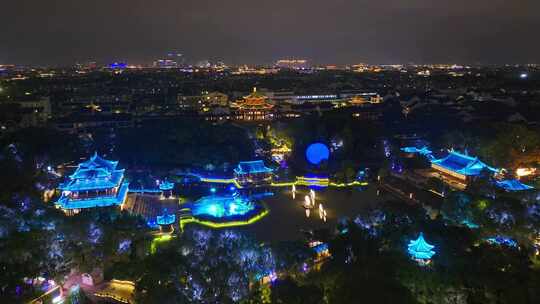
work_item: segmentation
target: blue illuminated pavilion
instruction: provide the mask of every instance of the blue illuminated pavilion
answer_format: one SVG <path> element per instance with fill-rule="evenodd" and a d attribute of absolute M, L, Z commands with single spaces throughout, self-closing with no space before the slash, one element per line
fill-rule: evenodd
<path fill-rule="evenodd" d="M 161 181 L 163 182 L 159 183 L 159 189 L 163 191 L 169 191 L 173 189 L 174 187 L 174 183 L 167 181 Z"/>
<path fill-rule="evenodd" d="M 173 224 L 176 220 L 176 218 L 175 214 L 165 214 L 161 215 L 158 215 L 156 218 L 156 223 L 159 225 L 169 225 Z"/>
<path fill-rule="evenodd" d="M 272 179 L 273 169 L 266 167 L 262 160 L 256 160 L 254 161 L 241 161 L 238 165 L 234 170 L 234 174 L 237 181 L 241 186 L 248 185 L 256 185 L 264 183 L 270 183 Z"/>
<path fill-rule="evenodd" d="M 263 161 L 261 160 L 258 160 L 254 161 L 243 161 L 238 164 L 237 168 L 233 169 L 236 174 L 247 174 L 266 173 L 271 173 L 273 170 L 270 168 L 266 167 Z"/>
<path fill-rule="evenodd" d="M 69 176 L 69 180 L 58 187 L 62 192 L 61 196 L 55 204 L 58 207 L 65 210 L 78 210 L 88 208 L 112 206 L 122 204 L 127 196 L 128 188 L 128 184 L 124 178 L 124 169 L 117 169 L 118 162 L 106 160 L 95 153 L 91 158 L 84 162 L 79 164 L 75 172 Z"/>
<path fill-rule="evenodd" d="M 433 169 L 462 180 L 466 180 L 471 177 L 478 176 L 483 170 L 487 170 L 490 172 L 495 173 L 499 171 L 498 169 L 491 167 L 487 165 L 481 161 L 476 157 L 474 157 L 454 151 L 449 151 L 449 153 L 446 157 L 439 159 L 432 160 L 431 163 Z"/>
<path fill-rule="evenodd" d="M 427 262 L 436 254 L 433 250 L 435 246 L 428 244 L 425 240 L 421 232 L 419 236 L 416 240 L 410 240 L 408 247 L 408 252 L 412 258 L 420 262 Z"/>

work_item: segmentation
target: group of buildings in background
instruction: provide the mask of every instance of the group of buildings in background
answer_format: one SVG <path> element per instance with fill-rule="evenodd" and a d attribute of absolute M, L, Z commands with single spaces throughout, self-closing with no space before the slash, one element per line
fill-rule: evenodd
<path fill-rule="evenodd" d="M 378 93 L 355 90 L 342 91 L 337 93 L 304 95 L 297 94 L 293 91 L 274 91 L 262 88 L 258 89 L 254 87 L 250 93 L 236 91 L 227 93 L 215 91 L 203 91 L 198 94 L 187 94 L 171 92 L 162 92 L 167 90 L 149 88 L 140 92 L 134 91 L 123 93 L 98 93 L 99 95 L 87 95 L 84 88 L 70 88 L 71 91 L 80 90 L 80 94 L 74 94 L 59 101 L 51 100 L 51 96 L 41 96 L 30 93 L 0 104 L 3 109 L 0 119 L 2 132 L 7 132 L 22 128 L 49 124 L 60 130 L 72 132 L 83 132 L 98 128 L 115 128 L 134 127 L 139 121 L 183 117 L 198 118 L 214 122 L 237 121 L 267 121 L 284 118 L 296 118 L 308 113 L 325 111 L 343 107 L 374 108 L 382 103 L 383 99 Z M 137 100 L 141 95 L 143 100 Z M 145 100 L 145 96 L 151 96 Z"/>
<path fill-rule="evenodd" d="M 356 119 L 375 121 L 383 119 L 390 99 L 406 119 L 413 120 L 416 115 L 449 117 L 467 122 L 482 119 L 534 122 L 538 120 L 533 111 L 522 111 L 519 107 L 519 98 L 530 100 L 540 91 L 527 90 L 519 86 L 512 90 L 481 89 L 482 83 L 489 83 L 491 77 L 511 77 L 522 83 L 539 68 L 535 66 L 470 67 L 455 65 L 377 65 L 359 64 L 341 67 L 334 66 L 316 67 L 301 59 L 282 59 L 267 67 L 243 66 L 229 67 L 220 62 L 202 62 L 196 66 L 186 66 L 183 54 L 173 53 L 147 67 L 131 66 L 125 63 L 117 62 L 104 66 L 93 63 L 78 65 L 71 69 L 47 69 L 0 66 L 0 132 L 7 132 L 26 127 L 49 124 L 61 130 L 72 132 L 84 132 L 97 128 L 117 128 L 132 127 L 143 121 L 181 117 L 199 118 L 217 123 L 228 121 L 262 121 L 293 118 L 344 108 Z M 469 85 L 471 77 L 478 84 L 474 88 Z M 284 70 L 293 71 L 269 75 Z M 231 88 L 230 81 L 235 81 L 235 86 Z"/>
<path fill-rule="evenodd" d="M 33 96 L 3 105 L 5 109 L 2 130 L 7 131 L 27 127 L 44 125 L 49 123 L 61 130 L 74 132 L 103 127 L 108 128 L 114 128 L 133 127 L 139 119 L 149 119 L 170 118 L 175 116 L 196 117 L 209 121 L 217 122 L 226 121 L 268 121 L 280 118 L 296 118 L 308 113 L 326 111 L 338 108 L 349 107 L 357 107 L 369 112 L 377 110 L 376 106 L 382 104 L 383 98 L 375 92 L 350 91 L 337 94 L 305 95 L 297 95 L 291 91 L 273 91 L 254 88 L 251 93 L 232 100 L 227 94 L 219 92 L 211 92 L 205 91 L 198 95 L 190 95 L 178 94 L 174 101 L 163 104 L 135 104 L 130 96 L 126 95 L 118 96 L 95 96 L 91 98 L 83 97 L 73 98 L 56 106 L 52 105 L 49 97 L 39 97 Z"/>

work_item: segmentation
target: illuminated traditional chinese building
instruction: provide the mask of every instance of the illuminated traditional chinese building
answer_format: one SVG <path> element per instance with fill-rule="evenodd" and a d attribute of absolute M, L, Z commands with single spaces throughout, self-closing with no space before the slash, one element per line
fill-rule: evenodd
<path fill-rule="evenodd" d="M 234 170 L 234 174 L 236 179 L 239 184 L 243 186 L 248 185 L 255 185 L 253 186 L 268 184 L 272 183 L 272 178 L 273 170 L 265 166 L 264 162 L 261 160 L 256 161 L 248 161 L 240 162 Z"/>
<path fill-rule="evenodd" d="M 165 198 L 172 198 L 172 191 L 174 188 L 174 183 L 167 181 L 163 181 L 159 183 L 159 188 L 162 192 L 162 197 Z"/>
<path fill-rule="evenodd" d="M 370 102 L 365 96 L 355 96 L 350 100 L 350 104 L 356 106 L 362 105 L 366 104 Z"/>
<path fill-rule="evenodd" d="M 493 174 L 497 173 L 498 170 L 487 165 L 475 157 L 459 153 L 454 151 L 450 151 L 447 157 L 431 161 L 431 166 L 439 175 L 444 180 L 450 182 L 454 181 L 466 185 L 475 177 L 480 175 L 485 170 Z"/>
<path fill-rule="evenodd" d="M 416 261 L 421 265 L 426 265 L 430 263 L 431 259 L 435 254 L 433 250 L 435 246 L 428 244 L 425 240 L 421 232 L 417 240 L 411 240 L 408 245 L 408 252 L 412 259 Z"/>
<path fill-rule="evenodd" d="M 361 95 L 357 95 L 353 96 L 349 102 L 351 106 L 361 106 L 367 104 L 378 104 L 382 102 L 382 98 L 377 94 L 359 94 Z"/>
<path fill-rule="evenodd" d="M 62 192 L 61 196 L 55 204 L 59 208 L 63 209 L 66 213 L 71 214 L 78 213 L 81 209 L 121 205 L 124 201 L 128 191 L 128 184 L 124 178 L 124 169 L 117 169 L 118 162 L 106 160 L 95 153 L 90 159 L 80 164 L 75 172 L 71 175 L 66 183 L 61 184 L 59 188 Z"/>
<path fill-rule="evenodd" d="M 240 120 L 252 121 L 269 120 L 274 119 L 274 105 L 270 104 L 266 95 L 257 92 L 255 87 L 250 95 L 244 97 L 243 100 L 239 100 L 233 105 L 236 109 L 235 117 Z"/>

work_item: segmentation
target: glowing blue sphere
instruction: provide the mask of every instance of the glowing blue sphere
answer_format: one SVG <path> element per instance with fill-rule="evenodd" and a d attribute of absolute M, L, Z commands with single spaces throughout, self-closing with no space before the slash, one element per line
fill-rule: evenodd
<path fill-rule="evenodd" d="M 326 145 L 322 143 L 314 143 L 309 146 L 308 147 L 306 151 L 306 157 L 309 162 L 310 163 L 314 165 L 318 165 L 324 160 L 328 160 L 330 155 L 330 151 L 327 145 Z"/>

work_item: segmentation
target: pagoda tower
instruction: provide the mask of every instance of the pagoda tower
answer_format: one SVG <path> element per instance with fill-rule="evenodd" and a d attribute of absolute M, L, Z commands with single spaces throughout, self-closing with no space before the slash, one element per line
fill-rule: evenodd
<path fill-rule="evenodd" d="M 408 252 L 411 256 L 411 258 L 417 261 L 421 265 L 426 265 L 430 263 L 431 259 L 435 254 L 434 250 L 435 246 L 428 244 L 425 240 L 421 232 L 419 236 L 416 240 L 410 240 L 408 247 Z"/>
<path fill-rule="evenodd" d="M 268 102 L 268 97 L 263 94 L 259 93 L 256 88 L 253 88 L 253 92 L 247 96 L 243 97 L 243 100 L 239 100 L 233 105 L 237 108 L 236 111 L 236 118 L 240 120 L 253 121 L 269 120 L 273 119 L 274 115 L 274 105 Z"/>
<path fill-rule="evenodd" d="M 70 176 L 68 181 L 60 185 L 59 189 L 62 191 L 61 196 L 55 204 L 57 208 L 61 209 L 69 215 L 77 213 L 82 209 L 120 205 L 125 201 L 128 189 L 128 183 L 124 178 L 124 169 L 117 169 L 118 162 L 106 160 L 95 153 L 91 158 L 79 165 L 75 172 Z"/>

